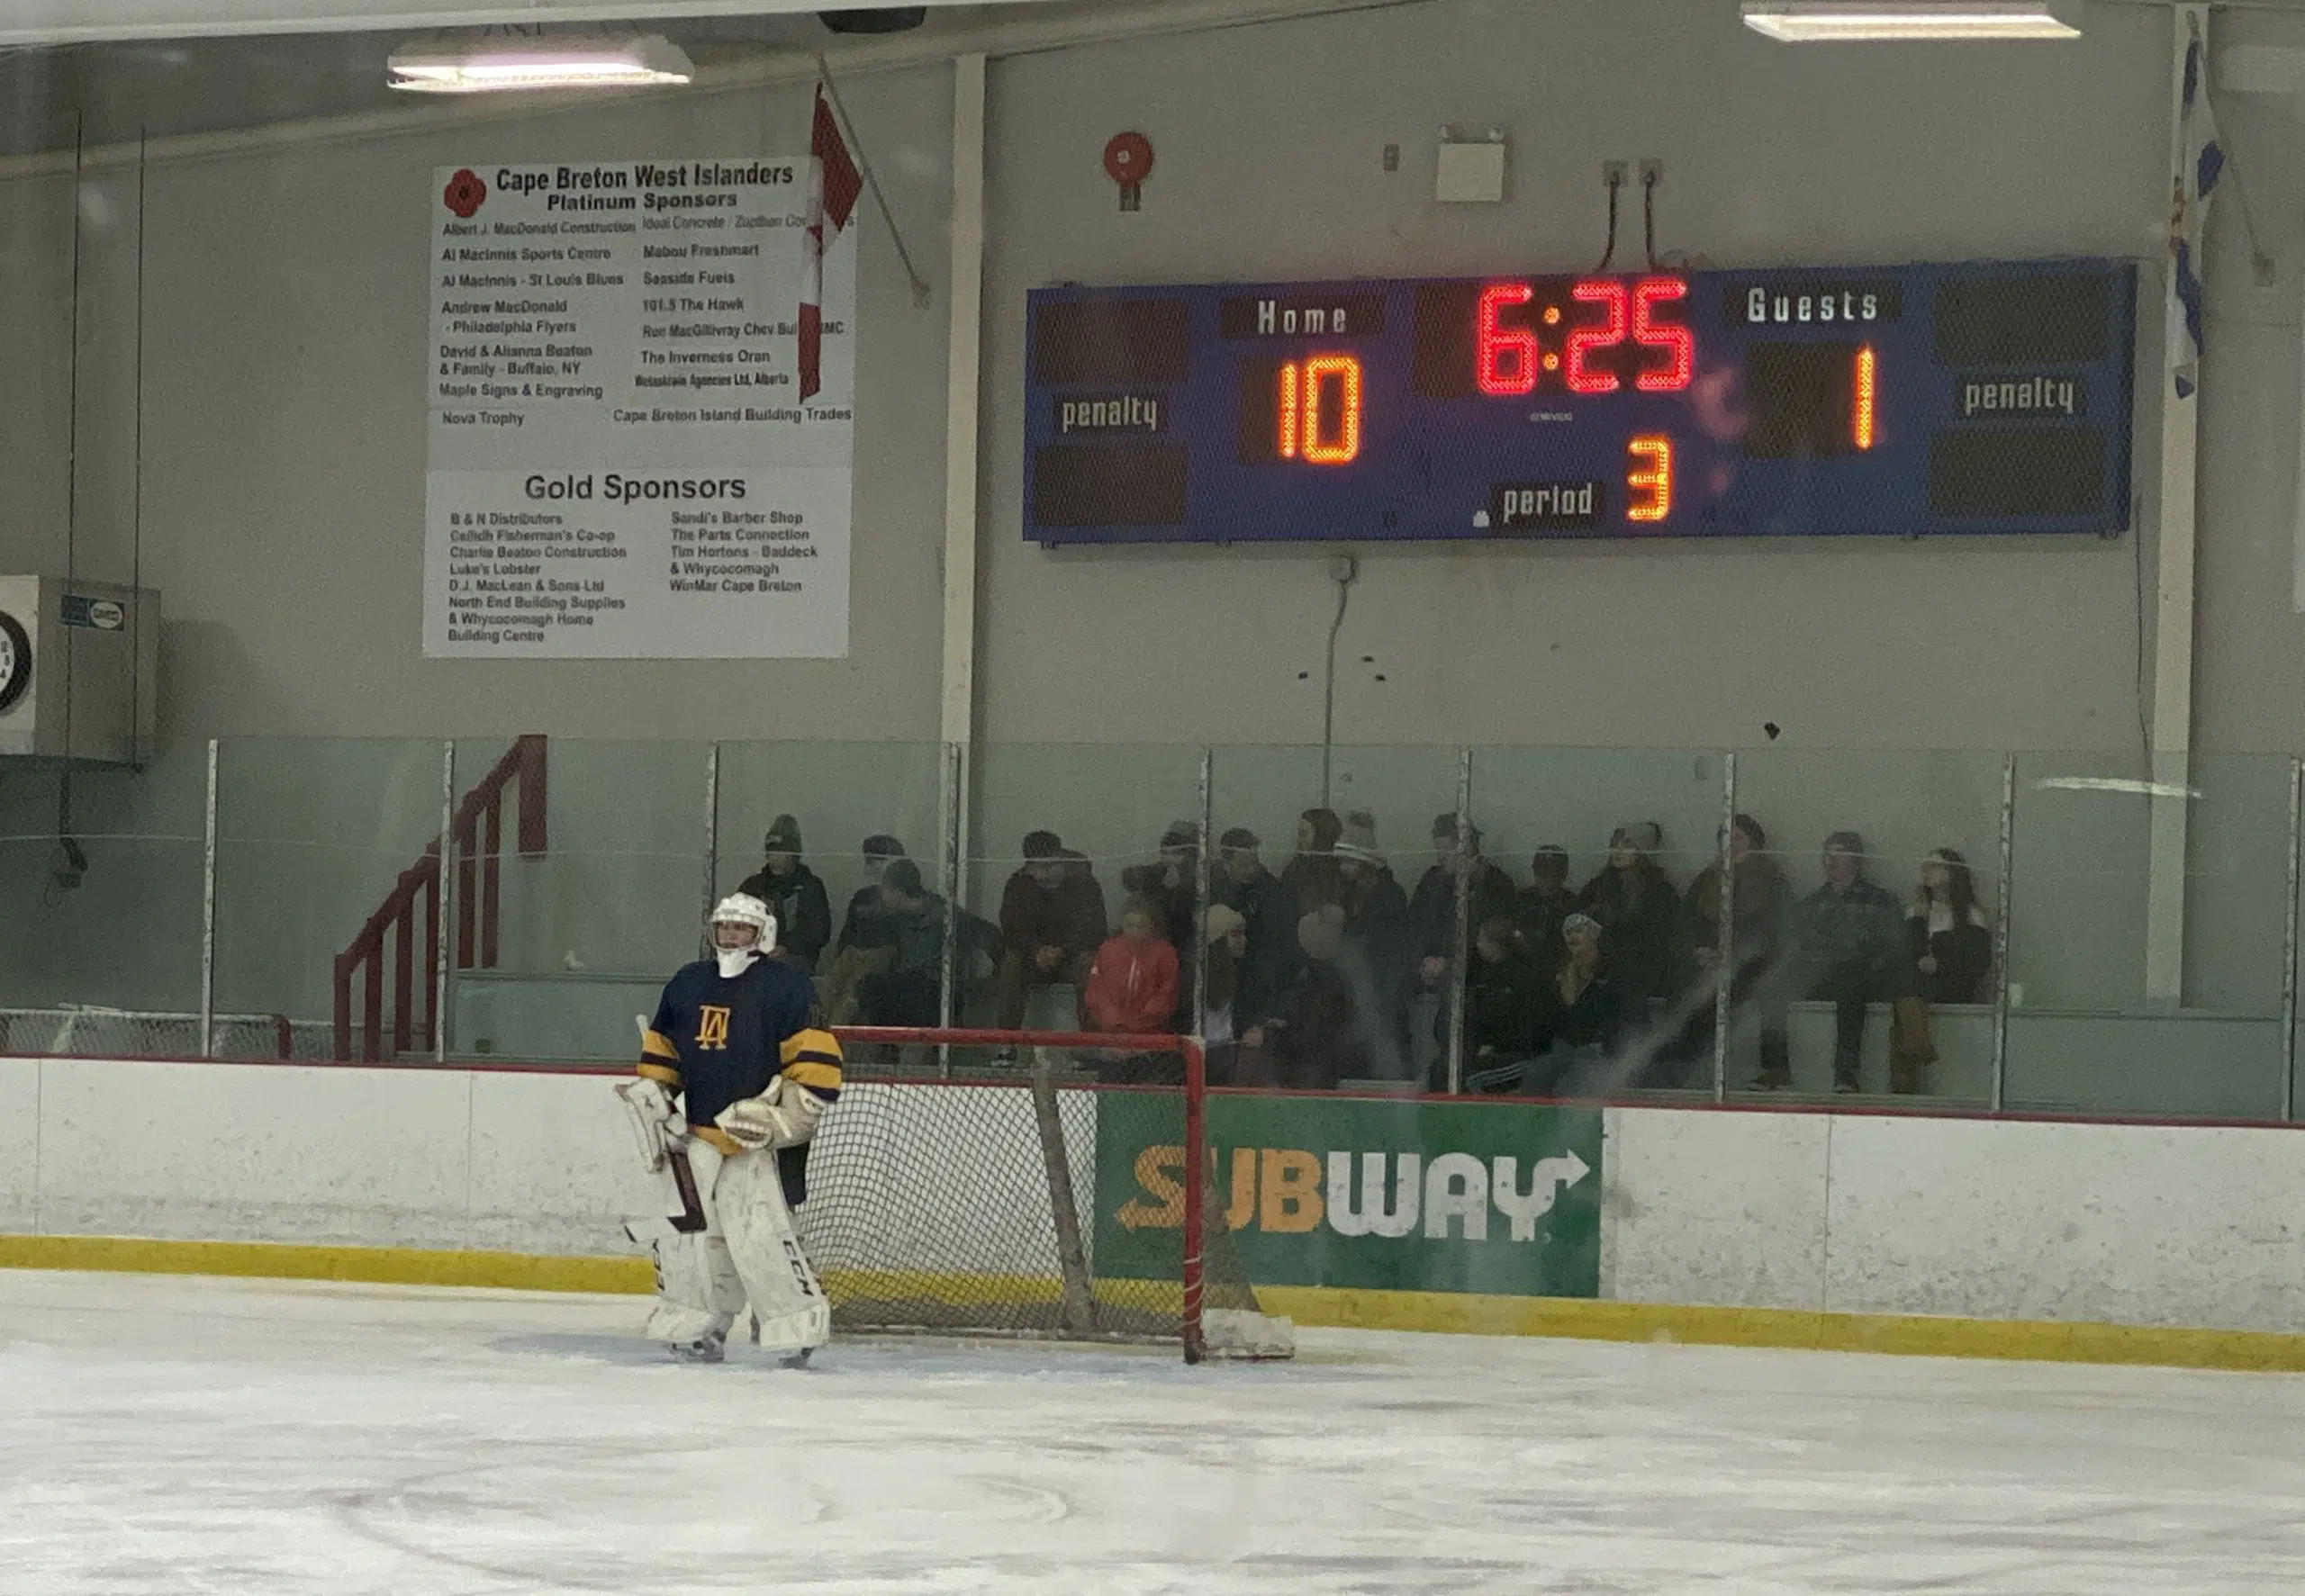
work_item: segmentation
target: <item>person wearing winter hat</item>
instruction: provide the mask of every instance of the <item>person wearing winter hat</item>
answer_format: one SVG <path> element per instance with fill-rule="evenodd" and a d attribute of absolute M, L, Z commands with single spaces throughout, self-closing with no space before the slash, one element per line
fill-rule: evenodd
<path fill-rule="evenodd" d="M 895 966 L 899 933 L 897 921 L 881 890 L 889 865 L 906 857 L 903 843 L 890 834 L 877 834 L 863 839 L 860 846 L 867 879 L 850 898 L 838 936 L 818 973 L 818 987 L 828 1022 L 836 1025 L 856 1023 L 863 1010 L 862 982 Z"/>
<path fill-rule="evenodd" d="M 1584 888 L 1578 906 L 1604 930 L 1603 954 L 1605 971 L 1626 1021 L 1636 1025 L 1645 1022 L 1650 999 L 1666 997 L 1672 990 L 1676 937 L 1681 909 L 1679 896 L 1655 858 L 1662 844 L 1661 828 L 1652 820 L 1619 825 L 1611 837 L 1606 867 Z"/>
<path fill-rule="evenodd" d="M 1221 834 L 1217 861 L 1211 879 L 1212 897 L 1241 915 L 1246 923 L 1247 951 L 1245 957 L 1255 989 L 1270 996 L 1285 988 L 1300 956 L 1293 921 L 1288 918 L 1288 900 L 1281 879 L 1263 866 L 1259 835 L 1245 827 L 1233 827 Z"/>
<path fill-rule="evenodd" d="M 740 885 L 738 890 L 769 903 L 780 927 L 777 955 L 811 975 L 833 933 L 828 899 L 823 882 L 802 859 L 802 841 L 795 816 L 782 813 L 775 817 L 764 839 L 764 864 Z"/>
<path fill-rule="evenodd" d="M 998 1023 L 1003 1030 L 1021 1027 L 1031 987 L 1070 983 L 1077 994 L 1084 985 L 1094 957 L 1107 938 L 1106 900 L 1101 888 L 1081 857 L 1067 851 L 1055 833 L 1037 829 L 1022 839 L 1023 863 L 1005 887 L 999 920 L 1006 945 L 998 974 Z"/>
<path fill-rule="evenodd" d="M 1562 923 L 1566 956 L 1551 980 L 1540 989 L 1546 1002 L 1536 1028 L 1546 1052 L 1528 1070 L 1522 1088 L 1541 1096 L 1587 1092 L 1599 1087 L 1609 1058 L 1618 1052 L 1627 1016 L 1607 972 L 1605 932 L 1601 923 L 1586 914 L 1572 913 Z"/>
<path fill-rule="evenodd" d="M 1159 840 L 1157 863 L 1128 867 L 1122 874 L 1123 891 L 1149 898 L 1160 911 L 1162 934 L 1186 963 L 1174 1019 L 1177 1031 L 1190 1032 L 1191 991 L 1190 963 L 1198 918 L 1198 885 L 1199 827 L 1193 822 L 1180 820 L 1170 825 Z"/>
<path fill-rule="evenodd" d="M 1536 849 L 1532 856 L 1531 886 L 1521 890 L 1515 912 L 1516 922 L 1527 944 L 1545 974 L 1550 975 L 1566 954 L 1559 930 L 1567 915 L 1577 909 L 1577 895 L 1569 886 L 1570 861 L 1565 848 L 1550 843 Z"/>
<path fill-rule="evenodd" d="M 1821 851 L 1824 884 L 1801 902 L 1801 955 L 1810 974 L 1808 991 L 1811 999 L 1833 1002 L 1836 1013 L 1834 1089 L 1842 1094 L 1861 1090 L 1859 1069 L 1863 1032 L 1869 1002 L 1894 1002 L 1914 992 L 1915 978 L 1902 906 L 1891 893 L 1867 879 L 1864 840 L 1856 831 L 1843 830 L 1829 834 Z"/>

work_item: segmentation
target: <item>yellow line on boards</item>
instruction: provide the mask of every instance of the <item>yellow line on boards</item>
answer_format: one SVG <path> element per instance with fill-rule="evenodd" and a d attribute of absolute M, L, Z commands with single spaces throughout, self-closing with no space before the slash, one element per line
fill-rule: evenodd
<path fill-rule="evenodd" d="M 1869 1315 L 1764 1308 L 1714 1307 L 1342 1288 L 1260 1286 L 1257 1294 L 1264 1311 L 1317 1326 L 1991 1358 L 2144 1365 L 2258 1371 L 2305 1371 L 2305 1334 L 1924 1316 Z"/>
<path fill-rule="evenodd" d="M 503 1252 L 151 1240 L 103 1237 L 32 1237 L 0 1235 L 0 1267 L 196 1275 L 589 1293 L 646 1294 L 654 1290 L 653 1268 L 646 1258 L 535 1255 Z"/>
<path fill-rule="evenodd" d="M 2305 1334 L 1700 1306 L 1330 1287 L 1261 1286 L 1260 1306 L 1306 1326 L 2192 1367 L 2305 1373 Z M 653 1290 L 653 1271 L 646 1258 L 94 1237 L 0 1236 L 0 1267 L 198 1275 L 457 1287 L 639 1294 Z M 1054 1300 L 1054 1284 L 1018 1278 L 890 1271 L 826 1272 L 836 1301 L 847 1287 L 871 1286 L 873 1295 L 916 1296 L 949 1303 Z M 1098 1282 L 1100 1299 L 1119 1287 L 1174 1293 L 1173 1282 Z"/>

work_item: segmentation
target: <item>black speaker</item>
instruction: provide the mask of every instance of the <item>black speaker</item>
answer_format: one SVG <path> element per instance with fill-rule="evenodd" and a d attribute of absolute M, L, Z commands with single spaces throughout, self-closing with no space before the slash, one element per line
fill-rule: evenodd
<path fill-rule="evenodd" d="M 841 34 L 888 34 L 909 31 L 921 25 L 925 20 L 927 6 L 906 6 L 818 12 L 819 20 L 830 32 Z"/>

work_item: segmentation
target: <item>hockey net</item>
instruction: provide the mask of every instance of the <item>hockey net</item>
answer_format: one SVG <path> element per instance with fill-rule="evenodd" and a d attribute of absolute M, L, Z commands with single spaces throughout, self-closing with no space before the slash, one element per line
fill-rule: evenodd
<path fill-rule="evenodd" d="M 1294 1352 L 1289 1321 L 1265 1315 L 1208 1189 L 1204 1070 L 1198 1043 L 1189 1037 L 849 1027 L 838 1031 L 846 1058 L 843 1095 L 811 1143 L 800 1231 L 844 1330 L 1006 1335 L 1097 1341 L 1180 1342 L 1185 1357 L 1286 1357 Z"/>

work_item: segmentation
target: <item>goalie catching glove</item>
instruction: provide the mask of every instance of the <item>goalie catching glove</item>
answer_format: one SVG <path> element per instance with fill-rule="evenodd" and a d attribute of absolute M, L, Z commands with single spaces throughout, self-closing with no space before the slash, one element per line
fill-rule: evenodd
<path fill-rule="evenodd" d="M 804 1144 L 812 1138 L 827 1106 L 826 1099 L 786 1076 L 778 1076 L 760 1096 L 734 1102 L 716 1117 L 715 1124 L 738 1144 L 750 1150 L 774 1150 Z"/>

